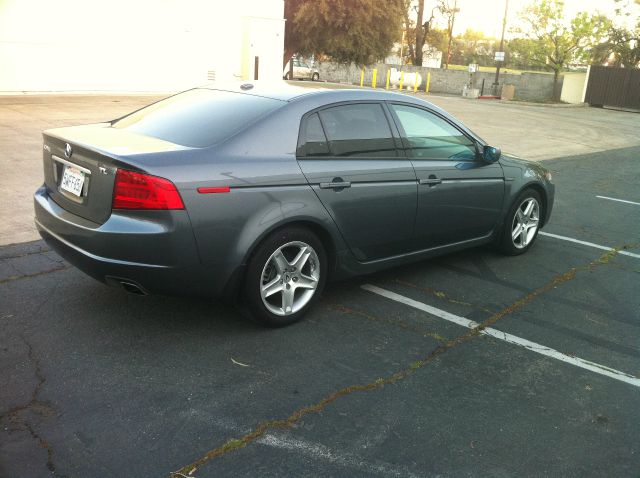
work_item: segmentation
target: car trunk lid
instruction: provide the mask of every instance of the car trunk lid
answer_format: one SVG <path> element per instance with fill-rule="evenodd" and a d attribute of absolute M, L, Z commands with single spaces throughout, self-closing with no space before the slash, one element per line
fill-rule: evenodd
<path fill-rule="evenodd" d="M 178 145 L 159 139 L 111 127 L 109 123 L 98 124 L 49 130 L 43 133 L 43 158 L 45 182 L 50 196 L 59 205 L 71 213 L 99 224 L 105 223 L 111 213 L 116 168 L 135 169 L 126 160 L 138 154 L 171 151 L 185 148 Z"/>

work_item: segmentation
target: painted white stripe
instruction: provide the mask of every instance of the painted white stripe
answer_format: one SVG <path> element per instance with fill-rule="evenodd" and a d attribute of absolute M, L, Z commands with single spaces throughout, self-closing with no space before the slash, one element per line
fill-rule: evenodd
<path fill-rule="evenodd" d="M 615 198 L 608 197 L 604 196 L 596 195 L 597 198 L 605 199 L 609 200 L 614 201 L 631 204 L 640 206 L 640 203 L 632 201 Z"/>
<path fill-rule="evenodd" d="M 539 234 L 545 236 L 567 241 L 599 249 L 607 251 L 612 251 L 615 249 L 610 247 L 606 246 L 599 245 L 594 243 L 583 241 L 576 239 L 568 237 L 540 231 Z M 633 253 L 623 250 L 619 250 L 617 253 L 621 255 L 625 255 L 630 257 L 639 258 L 640 260 L 640 254 Z"/>
<path fill-rule="evenodd" d="M 485 328 L 479 333 L 513 344 L 521 346 L 529 350 L 611 378 L 640 388 L 640 379 L 631 375 L 587 360 L 565 354 L 549 347 L 491 328 Z M 470 329 L 477 328 L 478 323 L 436 308 L 401 295 L 369 284 L 360 286 L 365 290 L 428 313 Z"/>

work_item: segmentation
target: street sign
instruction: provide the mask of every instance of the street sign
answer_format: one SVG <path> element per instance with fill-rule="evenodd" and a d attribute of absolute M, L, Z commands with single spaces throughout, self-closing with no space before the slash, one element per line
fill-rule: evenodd
<path fill-rule="evenodd" d="M 495 54 L 495 61 L 504 61 L 505 59 L 505 52 L 503 51 L 496 51 Z"/>
<path fill-rule="evenodd" d="M 470 64 L 469 63 L 468 68 L 469 73 L 475 73 L 478 69 L 478 65 L 476 64 Z"/>

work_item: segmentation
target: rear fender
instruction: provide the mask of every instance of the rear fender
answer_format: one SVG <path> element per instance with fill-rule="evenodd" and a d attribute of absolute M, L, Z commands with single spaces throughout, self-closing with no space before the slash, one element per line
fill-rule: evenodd
<path fill-rule="evenodd" d="M 346 247 L 333 221 L 308 184 L 301 185 L 234 188 L 227 194 L 182 194 L 190 215 L 202 262 L 207 265 L 225 265 L 235 267 L 245 264 L 256 245 L 274 230 L 293 223 L 305 223 L 319 228 L 328 234 L 336 251 Z"/>
<path fill-rule="evenodd" d="M 242 264 L 246 265 L 255 249 L 264 239 L 277 230 L 290 226 L 306 227 L 316 233 L 323 243 L 332 263 L 331 268 L 335 267 L 336 252 L 348 249 L 334 222 L 309 186 L 304 186 L 306 199 L 303 207 L 298 203 L 275 203 L 267 205 L 248 220 L 245 227 L 239 237 L 237 253 L 243 255 Z"/>

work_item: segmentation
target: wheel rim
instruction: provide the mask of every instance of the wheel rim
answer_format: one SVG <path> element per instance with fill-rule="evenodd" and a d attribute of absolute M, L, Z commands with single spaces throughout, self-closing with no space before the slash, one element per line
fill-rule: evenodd
<path fill-rule="evenodd" d="M 534 238 L 538 229 L 539 221 L 539 204 L 536 199 L 531 197 L 524 200 L 516 210 L 512 223 L 511 235 L 513 244 L 517 249 L 523 249 L 530 245 Z"/>
<path fill-rule="evenodd" d="M 315 293 L 319 282 L 320 274 L 320 265 L 317 253 L 310 245 L 300 241 L 294 241 L 281 246 L 269 257 L 263 269 L 260 281 L 260 294 L 264 305 L 272 313 L 279 316 L 288 316 L 301 310 L 311 299 Z"/>

